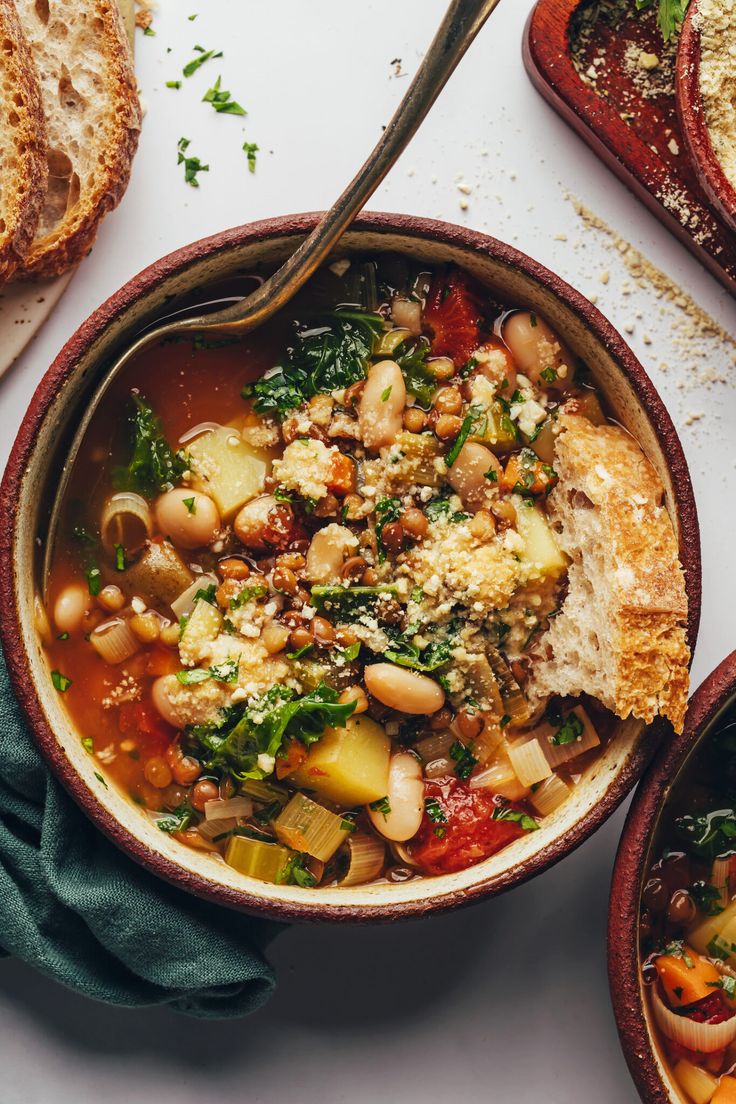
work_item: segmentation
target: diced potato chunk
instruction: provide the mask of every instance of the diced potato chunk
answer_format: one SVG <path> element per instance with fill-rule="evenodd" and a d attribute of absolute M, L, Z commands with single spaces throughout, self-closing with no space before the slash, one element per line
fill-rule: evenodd
<path fill-rule="evenodd" d="M 219 610 L 208 602 L 198 598 L 182 632 L 179 645 L 180 657 L 184 664 L 193 664 L 198 662 L 205 645 L 216 639 L 222 629 L 223 617 Z"/>
<path fill-rule="evenodd" d="M 344 728 L 327 729 L 319 741 L 313 745 L 305 762 L 291 777 L 293 784 L 347 808 L 381 799 L 387 794 L 390 751 L 390 741 L 381 726 L 365 715 L 349 718 Z"/>
<path fill-rule="evenodd" d="M 515 495 L 514 502 L 517 514 L 517 529 L 526 544 L 521 556 L 522 562 L 537 572 L 540 576 L 556 578 L 563 574 L 567 567 L 567 558 L 558 546 L 553 532 L 543 512 L 527 500 Z"/>
<path fill-rule="evenodd" d="M 717 1078 L 707 1071 L 682 1058 L 674 1067 L 674 1075 L 681 1088 L 685 1091 L 695 1104 L 708 1104 L 712 1099 L 718 1084 Z"/>
<path fill-rule="evenodd" d="M 262 493 L 267 469 L 267 461 L 243 441 L 236 429 L 225 426 L 210 431 L 193 441 L 187 449 L 192 459 L 193 486 L 212 497 L 217 505 L 223 520 L 228 521 L 248 501 Z"/>

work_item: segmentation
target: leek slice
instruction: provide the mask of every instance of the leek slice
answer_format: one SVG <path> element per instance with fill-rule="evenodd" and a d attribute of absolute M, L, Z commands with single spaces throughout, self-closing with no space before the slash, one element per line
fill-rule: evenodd
<path fill-rule="evenodd" d="M 243 792 L 257 801 L 267 804 L 271 804 L 277 802 L 282 805 L 286 803 L 288 799 L 288 792 L 286 788 L 278 785 L 261 780 L 251 779 L 247 779 L 241 783 L 241 788 Z"/>
<path fill-rule="evenodd" d="M 273 828 L 279 840 L 284 844 L 300 852 L 305 852 L 315 858 L 325 862 L 330 859 L 352 831 L 352 824 L 331 812 L 302 793 L 296 793 L 274 821 Z"/>
<path fill-rule="evenodd" d="M 495 648 L 487 646 L 487 658 L 499 686 L 504 712 L 510 719 L 508 723 L 512 725 L 521 725 L 529 719 L 530 711 L 526 698 L 521 689 L 503 655 Z"/>
<path fill-rule="evenodd" d="M 273 884 L 279 884 L 284 878 L 290 862 L 295 854 L 287 848 L 275 843 L 269 843 L 234 834 L 230 839 L 225 856 L 225 861 L 242 874 Z"/>

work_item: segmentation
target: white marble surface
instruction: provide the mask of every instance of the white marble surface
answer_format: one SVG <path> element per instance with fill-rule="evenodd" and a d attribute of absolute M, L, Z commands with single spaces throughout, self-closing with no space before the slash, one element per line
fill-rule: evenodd
<path fill-rule="evenodd" d="M 0 962 L 0 1099 L 5 1104 L 51 1104 L 102 1099 L 111 1104 L 142 1098 L 164 1104 L 248 1101 L 252 1104 L 393 1101 L 439 1104 L 447 1099 L 556 1104 L 592 1099 L 601 1104 L 623 1104 L 636 1100 L 619 1047 L 608 999 L 605 969 L 605 918 L 610 870 L 622 822 L 621 813 L 565 863 L 504 898 L 434 921 L 385 928 L 294 928 L 279 938 L 271 951 L 281 984 L 267 1009 L 247 1021 L 222 1025 L 191 1022 L 162 1010 L 132 1013 L 92 1005 L 14 962 Z M 27 402 L 53 356 L 87 314 L 131 275 L 169 249 L 237 222 L 328 205 L 376 138 L 409 79 L 395 74 L 392 58 L 411 74 L 443 10 L 442 0 L 366 0 L 360 5 L 328 0 L 237 3 L 233 0 L 161 0 L 154 24 L 157 36 L 137 39 L 140 80 L 148 112 L 130 189 L 48 324 L 0 385 L 0 464 L 4 461 Z M 736 644 L 736 583 L 733 578 L 736 392 L 731 381 L 703 388 L 675 340 L 679 313 L 644 288 L 626 294 L 628 276 L 620 260 L 594 233 L 584 233 L 565 193 L 572 192 L 685 286 L 723 325 L 735 329 L 734 302 L 601 165 L 544 104 L 527 81 L 520 58 L 521 33 L 533 0 L 504 0 L 371 207 L 458 221 L 515 243 L 592 295 L 620 329 L 633 325 L 632 343 L 658 385 L 683 436 L 698 498 L 705 551 L 703 623 L 693 672 L 696 683 Z M 250 110 L 247 119 L 215 115 L 199 98 L 221 71 L 224 86 Z M 185 186 L 176 159 L 177 140 L 191 137 L 190 151 L 212 166 L 197 191 Z M 191 56 L 194 43 L 226 52 L 176 91 L 164 88 Z M 706 341 L 704 363 L 728 373 L 734 350 Z M 261 145 L 257 174 L 249 176 L 241 148 L 245 138 Z M 473 187 L 462 211 L 458 177 Z"/>

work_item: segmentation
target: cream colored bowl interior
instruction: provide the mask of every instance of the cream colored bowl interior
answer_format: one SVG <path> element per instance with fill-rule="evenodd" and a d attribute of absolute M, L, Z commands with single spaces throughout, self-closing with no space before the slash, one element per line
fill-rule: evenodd
<path fill-rule="evenodd" d="M 643 727 L 638 721 L 621 723 L 612 742 L 579 784 L 572 797 L 535 831 L 484 862 L 456 874 L 395 884 L 379 884 L 341 889 L 306 890 L 293 886 L 271 886 L 240 875 L 217 857 L 187 848 L 163 833 L 109 780 L 106 788 L 94 775 L 100 766 L 85 752 L 64 708 L 63 697 L 53 690 L 44 654 L 38 642 L 33 615 L 34 594 L 39 584 L 43 546 L 35 541 L 38 533 L 43 540 L 45 511 L 40 506 L 57 482 L 60 442 L 73 429 L 101 364 L 142 326 L 164 311 L 171 296 L 247 270 L 257 263 L 278 264 L 294 249 L 297 239 L 293 236 L 231 248 L 192 263 L 187 269 L 163 280 L 155 289 L 123 310 L 100 338 L 79 361 L 76 371 L 56 396 L 42 426 L 24 480 L 13 556 L 25 648 L 44 712 L 70 768 L 94 794 L 98 802 L 132 835 L 180 869 L 184 878 L 192 873 L 211 883 L 253 895 L 277 908 L 279 901 L 339 910 L 360 907 L 369 910 L 393 904 L 427 901 L 450 894 L 458 898 L 480 883 L 504 883 L 511 870 L 521 871 L 560 837 L 573 838 L 582 821 L 593 811 L 629 764 Z M 504 302 L 526 306 L 545 316 L 589 366 L 619 420 L 635 435 L 659 472 L 667 490 L 669 503 L 674 501 L 666 463 L 655 434 L 639 404 L 632 387 L 605 348 L 573 311 L 534 279 L 468 247 L 450 246 L 396 233 L 356 231 L 347 234 L 338 255 L 395 250 L 433 264 L 452 261 L 468 269 Z M 27 568 L 35 563 L 35 577 Z"/>

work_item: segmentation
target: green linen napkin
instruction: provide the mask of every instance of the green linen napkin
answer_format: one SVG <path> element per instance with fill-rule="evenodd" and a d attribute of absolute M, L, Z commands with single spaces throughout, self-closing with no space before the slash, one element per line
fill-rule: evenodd
<path fill-rule="evenodd" d="M 23 720 L 10 685 L 4 658 L 0 649 L 0 955 L 15 955 L 63 984 L 95 999 L 129 1007 L 165 1004 L 180 1012 L 199 1017 L 220 1018 L 246 1015 L 264 1004 L 275 986 L 274 974 L 260 951 L 281 928 L 202 901 L 155 878 L 118 850 L 88 819 L 49 772 Z"/>

